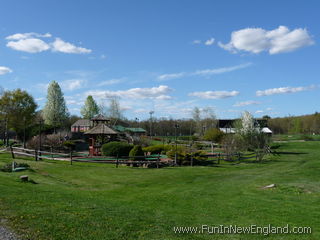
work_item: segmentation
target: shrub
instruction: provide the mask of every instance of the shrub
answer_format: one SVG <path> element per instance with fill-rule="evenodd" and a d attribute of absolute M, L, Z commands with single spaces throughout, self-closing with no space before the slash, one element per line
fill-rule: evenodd
<path fill-rule="evenodd" d="M 151 146 L 150 145 L 151 142 L 150 139 L 144 136 L 139 136 L 141 137 L 135 137 L 133 143 L 136 145 L 141 145 L 143 147 Z"/>
<path fill-rule="evenodd" d="M 59 134 L 51 134 L 46 136 L 46 140 L 45 144 L 51 147 L 57 147 L 61 145 L 61 141 L 60 136 Z"/>
<path fill-rule="evenodd" d="M 144 157 L 144 153 L 141 146 L 139 145 L 135 145 L 131 150 L 129 153 L 129 156 L 131 160 L 136 161 L 140 161 L 145 159 Z M 136 167 L 138 166 L 138 164 L 134 164 L 131 166 Z"/>
<path fill-rule="evenodd" d="M 177 163 L 180 164 L 181 164 L 184 159 L 185 159 L 187 154 L 186 151 L 185 147 L 181 146 L 177 146 L 177 151 L 175 147 L 176 146 L 171 146 L 171 151 L 170 149 L 167 153 L 167 156 L 172 159 L 175 159 L 175 155 L 177 155 Z"/>
<path fill-rule="evenodd" d="M 152 154 L 160 154 L 160 153 L 169 151 L 172 147 L 171 145 L 164 145 L 160 144 L 162 145 L 155 145 L 143 148 L 143 151 L 146 152 L 150 152 Z"/>
<path fill-rule="evenodd" d="M 127 143 L 121 142 L 110 142 L 103 145 L 102 146 L 102 154 L 105 156 L 129 156 L 129 153 L 133 147 L 134 146 Z"/>
<path fill-rule="evenodd" d="M 75 148 L 75 143 L 72 141 L 65 141 L 64 143 L 63 141 L 63 146 L 67 148 L 67 149 L 74 150 Z"/>
<path fill-rule="evenodd" d="M 248 145 L 247 145 L 245 140 L 243 136 L 237 134 L 233 135 L 234 134 L 227 134 L 229 135 L 225 135 L 222 141 L 222 146 L 223 150 L 226 155 L 226 159 L 229 160 L 233 160 L 233 156 L 237 153 L 248 149 Z"/>
<path fill-rule="evenodd" d="M 27 145 L 26 143 L 27 148 L 32 149 L 38 149 L 39 145 L 39 135 L 32 137 L 27 143 Z M 42 144 L 44 144 L 46 140 L 46 137 L 43 133 L 41 136 L 41 140 Z"/>
<path fill-rule="evenodd" d="M 216 143 L 220 143 L 222 141 L 224 134 L 223 132 L 216 128 L 212 128 L 212 129 L 207 130 L 204 135 L 204 140 L 209 141 L 215 142 Z"/>
<path fill-rule="evenodd" d="M 142 159 L 134 158 L 134 160 L 140 160 L 145 158 L 141 156 L 144 156 L 144 151 L 143 151 L 141 146 L 140 145 L 136 145 L 130 150 L 129 155 L 131 157 L 136 157 L 138 156 L 143 158 L 140 158 Z"/>

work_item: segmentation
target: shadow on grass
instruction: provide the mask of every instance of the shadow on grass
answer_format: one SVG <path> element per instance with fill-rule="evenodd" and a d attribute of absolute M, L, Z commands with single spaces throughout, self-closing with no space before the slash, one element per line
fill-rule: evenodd
<path fill-rule="evenodd" d="M 309 153 L 301 152 L 292 152 L 284 151 L 278 152 L 280 151 L 273 151 L 272 154 L 277 155 L 300 155 L 307 154 Z"/>

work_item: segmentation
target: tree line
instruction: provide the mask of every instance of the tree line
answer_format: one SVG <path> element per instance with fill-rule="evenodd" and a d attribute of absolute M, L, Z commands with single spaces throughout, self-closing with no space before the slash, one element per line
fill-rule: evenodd
<path fill-rule="evenodd" d="M 272 129 L 273 133 L 276 134 L 320 134 L 320 113 L 316 112 L 313 114 L 306 115 L 300 116 L 291 116 L 274 118 L 270 118 L 266 116 L 268 120 L 268 125 L 270 129 Z"/>
<path fill-rule="evenodd" d="M 40 110 L 33 97 L 27 91 L 19 89 L 13 90 L 4 90 L 0 87 L 0 137 L 6 141 L 10 130 L 14 131 L 19 139 L 25 141 L 41 132 L 51 133 L 61 129 L 70 130 L 71 125 L 77 120 L 82 117 L 70 114 L 67 108 L 63 93 L 59 85 L 55 80 L 48 85 L 46 105 Z M 209 107 L 201 109 L 197 107 L 194 108 L 188 119 L 178 119 L 156 118 L 151 115 L 149 119 L 142 120 L 136 119 L 130 120 L 125 118 L 121 109 L 118 98 L 109 98 L 109 105 L 105 105 L 104 103 L 98 104 L 92 96 L 87 96 L 86 100 L 80 112 L 83 119 L 90 119 L 98 114 L 101 114 L 111 119 L 113 125 L 122 124 L 133 127 L 140 127 L 147 130 L 148 134 L 154 136 L 203 136 L 211 130 L 216 128 L 218 122 L 213 110 Z M 267 120 L 269 128 L 276 134 L 320 134 L 320 113 L 317 112 L 313 114 L 301 116 L 292 116 L 273 118 L 266 116 L 262 117 Z"/>

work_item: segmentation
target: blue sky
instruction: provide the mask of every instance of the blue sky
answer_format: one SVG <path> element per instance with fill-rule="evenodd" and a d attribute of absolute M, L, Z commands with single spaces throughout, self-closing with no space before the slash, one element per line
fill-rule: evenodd
<path fill-rule="evenodd" d="M 43 1 L 37 0 L 19 1 L 1 1 L 0 28 L 0 85 L 6 89 L 22 88 L 31 93 L 41 109 L 45 103 L 47 84 L 53 80 L 58 81 L 63 90 L 69 111 L 77 115 L 87 95 L 92 94 L 98 103 L 107 105 L 109 97 L 118 97 L 126 117 L 143 119 L 148 117 L 150 110 L 155 111 L 154 117 L 189 118 L 191 109 L 196 106 L 200 108 L 212 107 L 218 118 L 237 118 L 243 110 L 249 110 L 256 118 L 268 114 L 272 117 L 313 113 L 320 110 L 318 102 L 320 89 L 319 13 L 320 1 L 214 1 L 196 0 L 112 1 Z"/>

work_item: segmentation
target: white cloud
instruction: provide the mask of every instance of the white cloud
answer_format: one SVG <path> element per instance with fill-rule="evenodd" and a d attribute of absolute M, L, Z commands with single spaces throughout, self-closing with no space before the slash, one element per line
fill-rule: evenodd
<path fill-rule="evenodd" d="M 214 45 L 215 39 L 213 38 L 209 38 L 211 39 L 206 40 L 204 44 L 208 46 L 212 45 L 213 43 Z"/>
<path fill-rule="evenodd" d="M 233 97 L 237 96 L 239 93 L 238 91 L 205 91 L 203 92 L 194 92 L 189 94 L 189 96 L 192 96 L 197 97 L 203 99 L 222 99 L 226 98 Z"/>
<path fill-rule="evenodd" d="M 10 73 L 13 71 L 9 68 L 4 66 L 0 66 L 0 75 L 4 75 L 5 74 Z"/>
<path fill-rule="evenodd" d="M 207 76 L 221 74 L 234 71 L 241 69 L 246 68 L 252 65 L 253 64 L 249 62 L 247 63 L 241 64 L 233 66 L 220 68 L 207 69 L 194 71 L 195 72 L 188 72 L 190 73 L 184 72 L 177 73 L 165 74 L 160 75 L 156 78 L 160 81 L 162 81 L 174 79 L 191 76 Z"/>
<path fill-rule="evenodd" d="M 6 37 L 7 40 L 18 40 L 30 38 L 37 37 L 44 38 L 48 38 L 53 36 L 50 33 L 42 34 L 32 32 L 30 33 L 17 33 Z"/>
<path fill-rule="evenodd" d="M 249 67 L 253 63 L 244 63 L 246 64 L 242 64 L 234 66 L 229 67 L 217 68 L 213 69 L 199 70 L 191 74 L 194 75 L 212 75 L 225 73 L 230 72 L 241 69 Z"/>
<path fill-rule="evenodd" d="M 167 86 L 163 85 L 158 86 L 160 87 L 144 88 L 134 88 L 126 90 L 113 91 L 103 90 L 95 90 L 86 92 L 86 95 L 91 95 L 96 98 L 101 99 L 106 99 L 112 97 L 116 97 L 134 99 L 152 99 L 163 100 L 172 99 L 170 98 L 172 97 L 167 94 L 173 90 Z"/>
<path fill-rule="evenodd" d="M 264 113 L 264 111 L 262 110 L 258 110 L 254 112 L 257 114 L 262 113 Z"/>
<path fill-rule="evenodd" d="M 313 40 L 306 29 L 298 28 L 291 31 L 285 26 L 280 26 L 275 29 L 270 31 L 260 28 L 247 28 L 232 32 L 230 42 L 226 44 L 219 42 L 218 45 L 222 48 L 226 50 L 230 51 L 234 53 L 240 51 L 245 51 L 257 54 L 263 51 L 267 51 L 271 54 L 276 54 L 286 52 L 290 52 L 305 46 L 308 46 L 314 44 Z"/>
<path fill-rule="evenodd" d="M 87 53 L 91 53 L 92 50 L 82 47 L 78 47 L 68 42 L 66 42 L 59 38 L 56 38 L 54 42 L 46 42 L 39 38 L 51 38 L 52 36 L 50 33 L 42 34 L 32 32 L 28 33 L 18 33 L 5 37 L 8 42 L 6 46 L 18 51 L 22 51 L 30 53 L 36 53 L 44 51 L 51 50 L 56 52 L 71 53 L 78 54 Z M 102 55 L 101 58 L 105 58 L 105 55 Z"/>
<path fill-rule="evenodd" d="M 242 102 L 238 102 L 233 105 L 235 107 L 241 107 L 250 105 L 254 105 L 261 104 L 261 102 L 255 101 L 246 101 Z"/>
<path fill-rule="evenodd" d="M 316 87 L 314 86 L 308 86 L 304 87 L 285 87 L 275 88 L 264 90 L 260 90 L 256 91 L 256 95 L 259 96 L 267 96 L 277 94 L 295 93 L 298 92 L 310 90 Z"/>
<path fill-rule="evenodd" d="M 34 100 L 38 101 L 41 101 L 45 99 L 46 98 L 40 97 L 42 98 L 37 98 Z"/>
<path fill-rule="evenodd" d="M 180 73 L 165 74 L 158 76 L 158 80 L 162 81 L 169 80 L 173 79 L 180 78 L 186 75 L 186 74 L 182 72 Z"/>
<path fill-rule="evenodd" d="M 82 88 L 86 86 L 86 80 L 82 79 L 69 79 L 71 80 L 66 80 L 61 82 L 60 84 L 62 88 L 68 91 L 72 91 L 75 90 Z"/>
<path fill-rule="evenodd" d="M 87 53 L 91 53 L 92 51 L 92 50 L 81 47 L 78 47 L 70 43 L 66 42 L 59 38 L 56 38 L 54 42 L 52 44 L 52 50 L 54 51 L 66 53 L 74 53 L 78 54 Z"/>
<path fill-rule="evenodd" d="M 121 78 L 117 79 L 112 79 L 100 82 L 97 86 L 106 86 L 118 84 L 124 81 L 124 78 Z"/>
<path fill-rule="evenodd" d="M 50 47 L 48 44 L 41 40 L 36 38 L 30 38 L 26 39 L 21 39 L 17 41 L 9 41 L 6 46 L 18 51 L 22 51 L 30 53 L 36 53 L 48 50 Z"/>
<path fill-rule="evenodd" d="M 201 40 L 195 40 L 191 43 L 196 44 L 201 44 Z"/>

